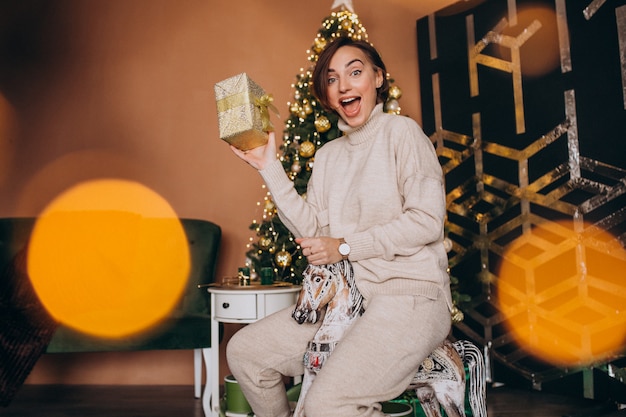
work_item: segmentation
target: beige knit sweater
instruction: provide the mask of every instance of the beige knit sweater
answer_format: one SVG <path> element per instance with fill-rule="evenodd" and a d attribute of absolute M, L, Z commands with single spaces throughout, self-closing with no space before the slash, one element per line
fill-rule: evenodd
<path fill-rule="evenodd" d="M 354 130 L 340 120 L 339 126 L 345 135 L 326 144 L 316 152 L 313 171 L 308 186 L 306 199 L 298 195 L 279 160 L 260 171 L 277 207 L 279 216 L 287 228 L 297 237 L 329 236 L 336 238 L 343 237 L 351 247 L 350 260 L 353 265 L 357 285 L 366 301 L 376 294 L 414 294 L 434 298 L 442 293 L 452 307 L 447 269 L 448 260 L 443 245 L 443 230 L 445 211 L 445 195 L 442 172 L 433 145 L 416 123 L 411 118 L 384 113 L 380 103 L 375 108 L 367 122 Z"/>

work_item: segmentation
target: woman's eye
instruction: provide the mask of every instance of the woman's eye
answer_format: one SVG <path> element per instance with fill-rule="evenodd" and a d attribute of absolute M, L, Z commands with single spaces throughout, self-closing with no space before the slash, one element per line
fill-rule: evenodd
<path fill-rule="evenodd" d="M 361 74 L 362 70 L 358 69 L 353 71 L 352 71 L 351 75 L 356 76 Z"/>
<path fill-rule="evenodd" d="M 336 78 L 334 77 L 330 77 L 328 80 L 328 84 L 331 84 L 335 82 L 336 80 Z"/>

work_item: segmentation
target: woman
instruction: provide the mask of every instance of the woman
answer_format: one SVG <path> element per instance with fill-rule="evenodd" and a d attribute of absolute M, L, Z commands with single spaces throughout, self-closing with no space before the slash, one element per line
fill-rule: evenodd
<path fill-rule="evenodd" d="M 406 389 L 420 363 L 449 334 L 451 301 L 446 255 L 443 245 L 445 206 L 442 172 L 432 144 L 417 124 L 409 118 L 384 113 L 382 107 L 389 89 L 385 66 L 376 50 L 369 43 L 345 38 L 336 39 L 320 55 L 313 73 L 313 93 L 324 108 L 340 115 L 339 127 L 345 135 L 326 144 L 316 152 L 315 166 L 309 182 L 306 201 L 298 195 L 276 156 L 275 136 L 271 134 L 267 145 L 245 152 L 233 148 L 234 153 L 259 171 L 267 185 L 282 221 L 296 237 L 309 263 L 317 265 L 335 263 L 346 257 L 352 262 L 357 286 L 365 300 L 365 313 L 344 336 L 317 376 L 306 396 L 304 413 L 309 417 L 382 416 L 380 402 L 395 398 Z M 313 324 L 298 325 L 291 317 L 292 309 L 287 309 L 243 328 L 229 342 L 227 353 L 229 366 L 258 417 L 290 416 L 282 375 L 293 376 L 303 374 L 302 354 L 318 328 Z"/>

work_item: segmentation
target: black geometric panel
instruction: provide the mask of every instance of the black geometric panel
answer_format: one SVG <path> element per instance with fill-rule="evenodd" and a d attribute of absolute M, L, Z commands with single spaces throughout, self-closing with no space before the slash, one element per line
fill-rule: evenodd
<path fill-rule="evenodd" d="M 448 238 L 453 242 L 450 257 L 451 273 L 460 280 L 460 292 L 471 295 L 471 302 L 461 306 L 466 318 L 455 326 L 455 333 L 484 345 L 489 360 L 501 364 L 537 387 L 583 372 L 583 396 L 596 397 L 589 379 L 592 367 L 611 377 L 622 374 L 626 346 L 626 0 L 485 0 L 458 3 L 416 22 L 424 129 L 435 145 L 446 177 Z"/>

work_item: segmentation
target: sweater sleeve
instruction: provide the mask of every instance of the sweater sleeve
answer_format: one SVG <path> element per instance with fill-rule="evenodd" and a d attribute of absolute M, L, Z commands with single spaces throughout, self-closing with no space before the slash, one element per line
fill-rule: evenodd
<path fill-rule="evenodd" d="M 318 225 L 315 207 L 297 193 L 293 183 L 287 176 L 283 168 L 281 163 L 277 160 L 259 172 L 268 188 L 273 200 L 276 204 L 279 217 L 285 226 L 293 233 L 295 237 L 304 237 L 315 236 L 318 229 Z"/>

